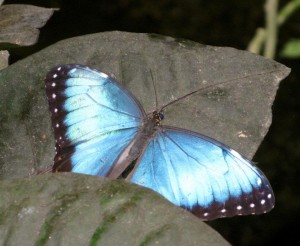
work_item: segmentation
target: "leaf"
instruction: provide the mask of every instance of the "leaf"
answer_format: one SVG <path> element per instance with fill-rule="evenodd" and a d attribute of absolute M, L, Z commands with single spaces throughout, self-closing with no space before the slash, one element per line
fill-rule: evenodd
<path fill-rule="evenodd" d="M 32 170 L 51 165 L 54 154 L 54 142 L 53 135 L 50 125 L 50 115 L 48 111 L 44 88 L 44 77 L 48 70 L 55 65 L 67 63 L 76 63 L 89 65 L 114 76 L 126 86 L 140 101 L 147 112 L 155 109 L 154 83 L 157 90 L 159 106 L 165 104 L 196 89 L 207 88 L 198 93 L 166 108 L 164 124 L 190 129 L 212 137 L 230 146 L 251 159 L 266 133 L 271 122 L 271 108 L 280 80 L 287 76 L 290 70 L 277 62 L 244 51 L 240 51 L 232 48 L 207 46 L 184 40 L 177 40 L 173 38 L 149 34 L 137 34 L 121 32 L 107 32 L 69 39 L 58 43 L 8 67 L 0 72 L 0 144 L 0 178 L 26 177 Z M 150 71 L 153 75 L 153 83 Z"/>
<path fill-rule="evenodd" d="M 281 53 L 281 56 L 287 58 L 295 59 L 300 58 L 300 39 L 292 39 L 285 43 L 285 44 Z"/>
<path fill-rule="evenodd" d="M 4 50 L 0 50 L 0 70 L 7 67 L 8 65 L 8 61 L 9 55 L 8 51 Z"/>
<path fill-rule="evenodd" d="M 21 46 L 27 46 L 32 45 L 36 43 L 39 35 L 39 30 L 37 29 L 44 26 L 49 18 L 51 17 L 55 9 L 49 9 L 28 5 L 14 4 L 6 5 L 0 6 L 0 47 L 7 45 L 8 43 Z"/>
<path fill-rule="evenodd" d="M 54 154 L 54 144 L 44 87 L 44 77 L 48 70 L 57 64 L 72 63 L 86 64 L 114 76 L 132 91 L 148 112 L 155 109 L 154 84 L 157 90 L 159 105 L 163 105 L 194 90 L 202 89 L 198 93 L 166 108 L 165 117 L 165 124 L 181 127 L 200 132 L 228 144 L 249 157 L 253 155 L 271 124 L 271 106 L 280 81 L 287 76 L 290 70 L 277 62 L 246 52 L 230 48 L 206 46 L 189 41 L 155 35 L 118 32 L 107 32 L 74 38 L 62 41 L 0 71 L 0 174 L 2 179 L 28 176 L 33 170 L 51 165 Z M 24 240 L 35 240 L 39 246 L 45 242 L 55 245 L 71 245 L 80 241 L 82 245 L 97 243 L 104 245 L 127 244 L 149 244 L 170 242 L 174 244 L 219 244 L 219 239 L 198 220 L 199 224 L 193 225 L 195 217 L 181 218 L 181 210 L 165 201 L 166 207 L 161 208 L 160 202 L 152 197 L 153 191 L 139 193 L 132 184 L 125 184 L 121 181 L 107 181 L 105 188 L 100 183 L 101 178 L 78 175 L 57 174 L 37 177 L 31 180 L 10 180 L 1 182 L 1 210 L 0 219 L 2 226 L 0 237 L 14 245 L 24 244 Z M 140 200 L 134 203 L 135 194 Z M 80 208 L 72 206 L 76 203 Z"/>
<path fill-rule="evenodd" d="M 11 180 L 0 182 L 0 245 L 7 245 L 127 245 L 229 245 L 224 239 L 207 225 L 191 214 L 175 206 L 170 206 L 169 202 L 150 190 L 119 180 L 111 181 L 102 177 L 95 177 L 66 173 L 64 174 L 51 174 L 35 177 L 31 179 Z M 153 201 L 152 205 L 149 201 Z"/>

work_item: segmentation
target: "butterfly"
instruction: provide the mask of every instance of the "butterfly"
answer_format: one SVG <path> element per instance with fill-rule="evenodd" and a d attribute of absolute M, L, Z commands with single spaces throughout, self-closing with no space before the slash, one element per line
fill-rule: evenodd
<path fill-rule="evenodd" d="M 274 207 L 275 199 L 272 189 L 265 175 L 252 162 L 224 144 L 202 134 L 185 129 L 163 125 L 163 108 L 146 115 L 142 106 L 132 93 L 108 75 L 86 66 L 74 64 L 56 66 L 48 72 L 45 81 L 46 93 L 49 104 L 56 143 L 56 155 L 54 159 L 53 172 L 61 171 L 103 176 L 115 179 L 121 177 L 131 182 L 151 189 L 159 193 L 175 205 L 185 208 L 204 220 L 211 220 L 222 217 L 229 217 L 237 215 L 260 214 L 268 212 Z"/>

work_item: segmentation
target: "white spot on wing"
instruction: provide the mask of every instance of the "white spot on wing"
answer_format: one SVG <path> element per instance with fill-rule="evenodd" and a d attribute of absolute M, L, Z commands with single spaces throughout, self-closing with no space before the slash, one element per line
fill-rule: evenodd
<path fill-rule="evenodd" d="M 55 74 L 54 73 L 53 78 L 55 78 L 59 75 Z"/>
<path fill-rule="evenodd" d="M 56 94 L 54 92 L 52 95 L 53 100 L 54 99 L 56 98 Z"/>
<path fill-rule="evenodd" d="M 104 78 L 108 78 L 108 75 L 104 74 L 106 73 L 99 72 L 100 76 Z"/>
<path fill-rule="evenodd" d="M 265 204 L 265 200 L 263 198 L 261 201 L 262 206 L 263 205 Z"/>
<path fill-rule="evenodd" d="M 226 209 L 222 209 L 221 212 L 221 213 L 225 213 L 226 211 Z"/>
<path fill-rule="evenodd" d="M 54 112 L 57 113 L 58 111 L 57 107 L 56 109 L 55 107 Z"/>
<path fill-rule="evenodd" d="M 60 127 L 59 126 L 58 122 L 56 125 L 56 128 Z"/>
<path fill-rule="evenodd" d="M 241 210 L 242 208 L 243 207 L 239 205 L 238 207 L 237 205 L 237 210 Z"/>
<path fill-rule="evenodd" d="M 271 199 L 272 195 L 270 194 L 268 194 L 267 198 L 270 199 Z"/>
<path fill-rule="evenodd" d="M 60 71 L 61 69 L 61 67 L 58 67 L 57 70 Z"/>
<path fill-rule="evenodd" d="M 253 204 L 252 202 L 250 205 L 251 208 L 254 208 L 255 206 L 254 202 Z"/>
<path fill-rule="evenodd" d="M 50 85 L 53 87 L 57 86 L 56 85 L 56 83 L 54 82 Z"/>
<path fill-rule="evenodd" d="M 257 185 L 259 185 L 259 187 L 262 183 L 262 181 L 259 177 L 257 180 Z"/>
<path fill-rule="evenodd" d="M 206 213 L 203 214 L 205 218 L 206 217 L 208 216 L 208 215 L 207 211 Z"/>

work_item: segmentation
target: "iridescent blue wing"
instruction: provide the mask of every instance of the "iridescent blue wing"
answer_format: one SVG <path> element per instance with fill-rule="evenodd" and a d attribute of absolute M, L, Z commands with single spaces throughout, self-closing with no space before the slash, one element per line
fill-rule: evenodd
<path fill-rule="evenodd" d="M 264 213 L 270 210 L 274 207 L 274 197 L 272 189 L 267 179 L 261 171 L 249 161 L 230 148 L 212 139 L 198 133 L 176 128 L 165 127 L 159 129 L 154 137 L 150 140 L 149 144 L 138 161 L 134 170 L 129 178 L 131 182 L 147 187 L 159 193 L 176 205 L 186 208 L 205 220 L 210 220 L 222 217 L 228 217 L 236 215 L 259 214 Z"/>
<path fill-rule="evenodd" d="M 52 122 L 56 143 L 56 153 L 55 162 L 53 168 L 54 171 L 69 171 L 93 175 L 105 176 L 108 172 L 120 154 L 135 137 L 141 125 L 145 113 L 136 100 L 127 90 L 121 87 L 121 85 L 105 74 L 84 66 L 71 64 L 73 65 L 63 65 L 55 67 L 47 74 L 46 81 L 46 92 L 49 103 L 49 109 L 52 115 Z"/>

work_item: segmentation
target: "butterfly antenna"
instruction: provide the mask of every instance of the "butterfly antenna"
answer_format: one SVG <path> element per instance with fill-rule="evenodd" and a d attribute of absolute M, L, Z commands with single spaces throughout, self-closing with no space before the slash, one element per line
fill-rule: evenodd
<path fill-rule="evenodd" d="M 50 166 L 48 166 L 44 168 L 33 168 L 31 173 L 30 174 L 31 178 L 32 176 L 41 175 L 47 173 L 51 173 L 52 171 L 52 165 Z"/>
<path fill-rule="evenodd" d="M 156 102 L 155 100 L 156 105 L 155 106 L 157 112 L 158 108 L 158 100 L 156 86 L 153 74 L 151 68 L 150 71 L 151 76 L 154 89 L 155 97 Z"/>
<path fill-rule="evenodd" d="M 254 74 L 252 74 L 236 78 L 232 78 L 227 80 L 225 80 L 209 85 L 195 90 L 185 95 L 175 99 L 176 100 L 171 101 L 160 108 L 160 110 L 162 110 L 167 107 L 184 99 L 190 96 L 199 92 L 204 91 L 210 88 L 219 86 L 220 85 L 224 85 L 232 83 L 239 80 L 248 78 L 249 77 L 258 76 L 271 73 L 273 72 L 277 72 L 279 70 L 276 70 L 272 71 L 268 71 L 260 73 Z"/>

